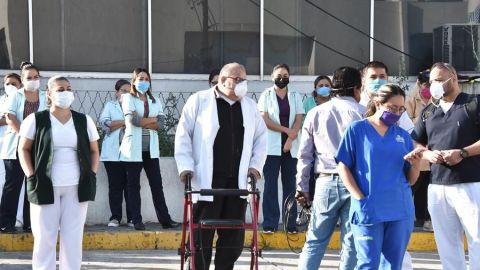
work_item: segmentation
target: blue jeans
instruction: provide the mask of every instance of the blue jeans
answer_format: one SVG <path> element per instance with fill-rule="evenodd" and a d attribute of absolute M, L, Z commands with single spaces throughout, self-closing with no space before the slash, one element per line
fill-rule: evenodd
<path fill-rule="evenodd" d="M 284 153 L 280 156 L 268 155 L 263 169 L 265 182 L 262 207 L 263 209 L 263 226 L 264 230 L 277 230 L 280 216 L 280 209 L 278 203 L 278 183 L 279 173 L 281 169 L 281 178 L 283 194 L 282 205 L 283 210 L 283 205 L 288 196 L 293 193 L 293 197 L 295 192 L 296 178 L 295 180 L 297 159 L 296 158 L 292 158 L 290 152 Z M 287 228 L 290 231 L 296 230 L 296 216 L 297 212 L 295 203 L 292 208 Z"/>
<path fill-rule="evenodd" d="M 299 259 L 298 269 L 305 270 L 318 269 L 338 220 L 340 220 L 341 228 L 341 241 L 342 241 L 340 269 L 354 269 L 356 264 L 356 255 L 353 236 L 351 231 L 349 219 L 350 199 L 350 194 L 338 176 L 322 176 L 316 179 L 315 195 L 312 206 L 312 214 L 306 237 L 306 241 Z"/>

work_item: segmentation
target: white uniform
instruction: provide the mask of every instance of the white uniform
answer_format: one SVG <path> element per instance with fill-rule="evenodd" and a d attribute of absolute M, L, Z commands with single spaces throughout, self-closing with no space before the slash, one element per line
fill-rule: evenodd
<path fill-rule="evenodd" d="M 72 116 L 64 125 L 59 121 L 50 113 L 53 152 L 51 174 L 54 196 L 54 203 L 45 205 L 30 204 L 30 208 L 32 233 L 35 239 L 32 260 L 32 269 L 56 269 L 56 245 L 58 232 L 60 228 L 60 247 L 59 260 L 60 270 L 80 269 L 82 258 L 82 249 L 83 231 L 87 213 L 88 202 L 79 202 L 78 195 L 78 186 L 80 175 L 80 166 L 77 155 L 77 136 Z M 35 115 L 31 114 L 22 123 L 18 136 L 33 140 L 36 128 Z M 87 115 L 87 130 L 90 142 L 98 140 L 99 136 L 93 120 Z"/>

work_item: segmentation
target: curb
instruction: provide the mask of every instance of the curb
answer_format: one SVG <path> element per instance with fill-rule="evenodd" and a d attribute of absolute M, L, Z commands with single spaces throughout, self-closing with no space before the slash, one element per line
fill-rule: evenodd
<path fill-rule="evenodd" d="M 83 241 L 83 250 L 128 250 L 151 249 L 175 249 L 179 248 L 181 240 L 181 231 L 164 230 L 158 231 L 125 231 L 85 231 Z M 0 234 L 0 251 L 32 251 L 33 247 L 33 238 L 32 234 L 26 233 L 20 233 L 16 234 Z M 408 247 L 408 251 L 436 251 L 436 245 L 433 233 L 425 232 L 413 232 Z M 258 242 L 260 247 L 265 250 L 272 249 L 289 249 L 289 245 L 286 234 L 280 231 L 273 234 L 268 234 L 258 233 Z M 289 235 L 290 243 L 291 248 L 302 249 L 305 238 L 305 233 L 300 233 L 295 235 Z M 328 249 L 340 249 L 340 231 L 335 231 L 330 240 Z M 246 231 L 245 245 L 250 245 L 252 237 L 251 231 Z"/>

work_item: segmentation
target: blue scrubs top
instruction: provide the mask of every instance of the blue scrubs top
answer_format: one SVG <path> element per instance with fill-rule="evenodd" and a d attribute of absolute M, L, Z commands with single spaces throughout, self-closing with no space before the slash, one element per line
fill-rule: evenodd
<path fill-rule="evenodd" d="M 342 162 L 349 168 L 357 184 L 365 196 L 361 201 L 351 198 L 350 217 L 351 224 L 369 224 L 413 218 L 414 209 L 411 190 L 406 175 L 411 166 L 403 157 L 413 149 L 413 143 L 408 132 L 395 125 L 389 127 L 383 138 L 366 119 L 355 122 L 347 129 L 343 137 L 336 156 L 337 163 Z"/>

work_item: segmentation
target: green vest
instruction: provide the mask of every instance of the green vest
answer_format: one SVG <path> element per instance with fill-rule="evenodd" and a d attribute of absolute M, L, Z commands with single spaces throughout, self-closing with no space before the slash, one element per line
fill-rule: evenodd
<path fill-rule="evenodd" d="M 54 204 L 54 195 L 51 177 L 51 170 L 53 153 L 53 149 L 51 127 L 50 114 L 49 110 L 45 110 L 35 113 L 36 126 L 36 130 L 31 152 L 32 162 L 34 169 L 34 175 L 28 178 L 26 186 L 28 196 L 28 200 L 32 203 L 40 205 L 50 204 Z M 80 176 L 78 188 L 78 192 L 79 202 L 94 201 L 96 190 L 96 175 L 91 169 L 90 144 L 87 129 L 87 119 L 85 115 L 71 110 L 74 124 L 77 135 L 77 151 L 80 167 Z"/>

